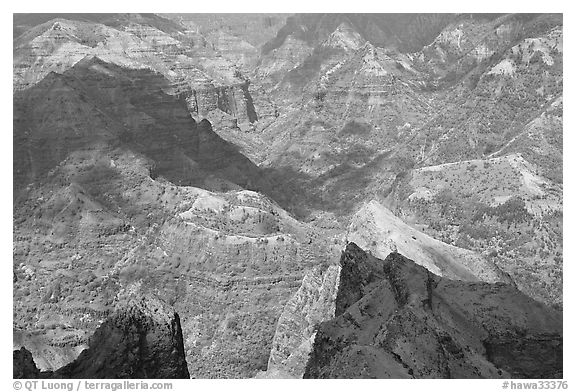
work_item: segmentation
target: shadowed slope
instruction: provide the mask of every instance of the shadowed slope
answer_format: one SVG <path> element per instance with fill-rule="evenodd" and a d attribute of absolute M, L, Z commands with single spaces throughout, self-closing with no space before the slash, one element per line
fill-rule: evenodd
<path fill-rule="evenodd" d="M 89 149 L 103 145 L 114 146 L 122 143 L 131 149 L 143 153 L 154 160 L 153 176 L 162 175 L 175 184 L 205 186 L 208 178 L 220 179 L 221 183 L 215 187 L 264 189 L 268 186 L 257 167 L 248 159 L 238 152 L 234 146 L 221 138 L 213 131 L 210 123 L 206 119 L 197 124 L 189 115 L 184 98 L 170 94 L 172 86 L 164 77 L 148 70 L 128 70 L 93 57 L 84 59 L 62 75 L 53 73 L 31 88 L 14 95 L 14 188 L 18 189 L 41 177 L 67 157 L 69 153 L 81 149 Z"/>

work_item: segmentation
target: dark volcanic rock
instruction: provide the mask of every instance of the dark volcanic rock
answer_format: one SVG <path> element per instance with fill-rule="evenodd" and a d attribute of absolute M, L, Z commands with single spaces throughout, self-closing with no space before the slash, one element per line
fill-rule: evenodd
<path fill-rule="evenodd" d="M 75 361 L 53 372 L 39 372 L 32 360 L 32 355 L 24 348 L 14 352 L 14 378 L 120 378 L 189 378 L 184 348 L 182 331 L 178 314 L 168 309 L 166 305 L 155 299 L 128 299 L 98 328 L 90 341 L 89 346 Z"/>
<path fill-rule="evenodd" d="M 555 334 L 542 334 L 518 337 L 516 333 L 512 333 L 490 338 L 484 342 L 487 358 L 493 363 L 509 372 L 513 377 L 524 378 L 562 378 L 562 365 L 563 361 L 562 352 L 562 346 L 563 342 L 562 337 Z"/>
<path fill-rule="evenodd" d="M 562 377 L 562 313 L 533 300 L 508 284 L 454 281 L 434 275 L 398 253 L 392 253 L 383 261 L 367 255 L 354 244 L 349 244 L 342 256 L 342 268 L 338 297 L 347 299 L 340 302 L 341 315 L 320 324 L 306 369 L 304 378 L 500 378 L 555 378 Z M 349 270 L 360 273 L 346 274 L 347 265 Z"/>
<path fill-rule="evenodd" d="M 40 375 L 40 370 L 37 368 L 35 363 L 34 363 L 32 355 L 26 348 L 22 347 L 21 349 L 13 351 L 13 379 L 34 378 L 38 378 Z"/>
<path fill-rule="evenodd" d="M 341 315 L 351 305 L 361 299 L 366 292 L 366 287 L 374 280 L 375 268 L 372 261 L 376 259 L 367 254 L 354 243 L 349 243 L 346 248 L 346 251 L 342 253 L 340 261 L 341 270 L 337 297 L 336 298 L 336 308 L 335 312 L 336 316 Z"/>

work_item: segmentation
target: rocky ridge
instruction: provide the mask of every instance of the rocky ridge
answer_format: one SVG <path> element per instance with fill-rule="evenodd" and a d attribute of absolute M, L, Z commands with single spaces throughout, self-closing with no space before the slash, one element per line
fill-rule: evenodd
<path fill-rule="evenodd" d="M 340 278 L 335 303 L 336 309 L 334 317 L 323 322 L 317 327 L 311 353 L 306 363 L 305 378 L 506 378 L 514 377 L 553 378 L 562 377 L 562 319 L 560 313 L 533 300 L 507 284 L 454 281 L 437 276 L 397 253 L 391 253 L 384 261 L 369 255 L 351 242 L 342 254 Z M 298 336 L 301 330 L 292 330 L 293 336 Z"/>
<path fill-rule="evenodd" d="M 89 347 L 85 350 L 71 363 L 53 372 L 40 372 L 34 363 L 30 352 L 23 347 L 14 352 L 14 378 L 114 378 L 118 379 L 129 378 L 189 378 L 185 355 L 182 331 L 178 314 L 156 299 L 150 298 L 136 298 L 133 294 L 121 300 L 115 311 L 96 330 L 89 343 Z"/>
<path fill-rule="evenodd" d="M 356 243 L 364 249 L 371 252 L 377 257 L 384 258 L 391 252 L 398 252 L 414 260 L 432 273 L 451 279 L 470 281 L 499 282 L 512 283 L 512 280 L 491 261 L 474 252 L 451 245 L 435 239 L 409 226 L 396 216 L 388 209 L 373 199 L 360 209 L 352 218 L 347 235 L 348 239 Z"/>
<path fill-rule="evenodd" d="M 350 15 L 309 15 L 290 19 L 263 55 L 263 63 L 277 57 L 273 52 L 292 39 L 307 47 L 297 64 L 290 65 L 268 89 L 276 101 L 286 103 L 274 123 L 262 129 L 258 136 L 272 146 L 267 157 L 257 159 L 267 166 L 292 168 L 302 173 L 299 180 L 323 199 L 323 204 L 342 212 L 344 205 L 336 199 L 343 189 L 367 189 L 363 196 L 387 192 L 393 187 L 395 176 L 382 176 L 382 168 L 393 166 L 396 175 L 417 167 L 520 153 L 546 177 L 561 183 L 561 172 L 558 158 L 561 154 L 561 138 L 558 133 L 561 123 L 558 110 L 561 106 L 562 20 L 558 15 L 535 15 L 445 15 L 427 24 L 426 17 L 414 16 L 419 20 L 412 28 L 423 22 L 422 30 L 439 29 L 432 40 L 407 50 L 410 45 L 394 48 L 369 36 Z M 359 203 L 357 191 L 342 198 Z M 546 136 L 541 135 L 542 124 L 546 124 Z M 345 186 L 356 177 L 355 187 Z M 336 43 L 356 42 L 349 46 Z M 367 41 L 363 46 L 359 37 Z"/>
<path fill-rule="evenodd" d="M 53 369 L 75 358 L 99 323 L 106 318 L 117 292 L 134 283 L 174 305 L 182 318 L 189 372 L 194 377 L 251 377 L 268 367 L 268 376 L 302 377 L 320 320 L 335 317 L 336 265 L 328 275 L 322 275 L 346 236 L 382 258 L 399 247 L 381 239 L 394 237 L 404 254 L 438 274 L 461 280 L 513 281 L 522 292 L 561 308 L 562 239 L 562 18 L 557 15 L 396 15 L 397 21 L 386 21 L 386 16 L 314 15 L 292 17 L 254 64 L 255 49 L 272 29 L 254 33 L 251 23 L 235 25 L 228 32 L 210 31 L 212 21 L 198 28 L 150 15 L 66 16 L 61 14 L 15 25 L 15 86 L 31 83 L 15 93 L 14 177 L 18 195 L 14 210 L 14 292 L 15 346 L 27 346 L 41 369 Z M 486 353 L 495 358 L 517 351 L 516 343 L 499 338 L 506 350 L 505 354 L 488 344 Z M 477 196 L 453 179 L 473 178 Z M 396 214 L 382 213 L 366 200 L 380 200 Z M 364 226 L 363 219 L 373 215 L 381 218 Z M 351 296 L 339 310 L 358 297 Z"/>
<path fill-rule="evenodd" d="M 107 62 L 131 69 L 149 69 L 161 74 L 176 86 L 176 91 L 186 95 L 191 111 L 198 120 L 202 118 L 219 119 L 218 115 L 213 117 L 214 111 L 224 113 L 231 119 L 247 124 L 257 121 L 257 116 L 253 106 L 247 80 L 233 61 L 214 55 L 205 57 L 205 53 L 194 47 L 183 26 L 159 16 L 149 17 L 136 14 L 123 17 L 110 14 L 108 18 L 97 18 L 75 14 L 59 16 L 45 22 L 46 17 L 28 21 L 35 24 L 14 40 L 14 90 L 22 90 L 39 82 L 51 72 L 63 73 L 86 56 L 97 56 Z M 15 23 L 25 17 L 15 14 Z"/>

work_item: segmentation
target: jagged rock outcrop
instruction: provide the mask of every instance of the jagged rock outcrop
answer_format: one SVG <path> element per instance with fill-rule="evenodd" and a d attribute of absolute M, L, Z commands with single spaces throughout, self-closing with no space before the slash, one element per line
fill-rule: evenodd
<path fill-rule="evenodd" d="M 319 325 L 304 376 L 306 378 L 500 378 L 562 378 L 562 318 L 561 313 L 531 299 L 510 285 L 455 281 L 437 276 L 398 253 L 392 253 L 383 261 L 365 253 L 351 242 L 342 255 L 343 264 L 338 298 L 344 298 L 340 315 Z"/>
<path fill-rule="evenodd" d="M 266 373 L 258 376 L 264 378 L 301 378 L 304 373 L 306 364 L 319 323 L 334 317 L 341 267 L 333 264 L 324 271 L 319 268 L 315 268 L 305 276 L 299 289 L 285 306 L 279 319 L 275 333 Z"/>
<path fill-rule="evenodd" d="M 374 276 L 374 269 L 372 264 L 367 261 L 369 256 L 354 244 L 350 244 L 342 254 L 338 265 L 331 265 L 326 268 L 316 267 L 305 276 L 297 293 L 288 301 L 278 321 L 270 354 L 267 371 L 258 375 L 259 378 L 302 378 L 314 343 L 317 330 L 321 322 L 327 321 L 342 314 L 347 307 L 361 298 Z"/>
<path fill-rule="evenodd" d="M 87 346 L 89 335 L 74 329 L 62 329 L 55 333 L 43 334 L 36 330 L 32 331 L 24 330 L 19 328 L 13 330 L 13 347 L 14 351 L 24 349 L 30 352 L 39 371 L 53 371 L 62 367 L 76 359 Z M 82 309 L 70 309 L 69 317 L 78 320 L 80 325 L 82 323 L 79 319 L 78 315 L 83 313 Z"/>
<path fill-rule="evenodd" d="M 22 347 L 22 348 L 13 351 L 13 379 L 34 378 L 38 378 L 40 375 L 40 371 L 34 362 L 32 354 L 26 348 Z"/>
<path fill-rule="evenodd" d="M 186 362 L 182 330 L 178 314 L 158 300 L 150 298 L 137 299 L 133 297 L 125 300 L 117 309 L 96 331 L 90 340 L 88 349 L 82 352 L 78 358 L 71 363 L 53 372 L 40 372 L 33 362 L 32 355 L 24 348 L 14 352 L 14 378 L 185 378 L 190 378 Z"/>
<path fill-rule="evenodd" d="M 137 281 L 173 305 L 182 317 L 189 371 L 195 377 L 251 377 L 265 369 L 277 376 L 302 377 L 310 351 L 314 351 L 319 322 L 337 319 L 368 297 L 386 280 L 378 262 L 358 249 L 348 251 L 337 282 L 334 274 L 315 270 L 287 307 L 305 273 L 340 251 L 348 220 L 361 204 L 375 197 L 381 200 L 414 167 L 521 151 L 529 162 L 545 161 L 549 174 L 561 181 L 562 139 L 562 19 L 544 16 L 396 15 L 299 15 L 267 46 L 257 69 L 246 69 L 254 52 L 233 29 L 216 28 L 212 51 L 199 41 L 188 46 L 189 32 L 171 28 L 152 15 L 82 17 L 81 22 L 49 18 L 15 27 L 14 56 L 14 193 L 20 200 L 14 202 L 14 325 L 38 337 L 38 346 L 27 345 L 41 370 L 58 368 L 72 360 L 105 317 L 119 288 Z M 437 275 L 467 281 L 508 281 L 490 264 L 502 256 L 499 238 L 475 252 L 461 252 L 428 236 L 469 248 L 435 233 L 412 230 L 391 218 L 385 228 L 362 209 L 347 237 L 383 259 L 395 249 Z M 510 365 L 510 374 L 536 374 L 556 368 L 558 360 L 535 338 L 529 342 L 516 333 L 482 333 L 466 372 L 474 366 L 490 374 L 473 358 Z M 561 238 L 561 214 L 542 226 L 535 222 L 519 238 L 528 245 L 512 256 L 530 262 L 509 264 L 506 273 L 516 268 L 531 276 L 561 276 L 562 253 L 547 245 Z M 449 374 L 426 364 L 438 352 L 406 331 L 406 336 L 428 353 L 416 357 L 425 369 L 408 369 L 402 364 L 412 360 L 412 354 L 372 345 L 370 322 L 357 317 L 365 350 L 378 355 L 391 367 L 367 369 L 380 376 Z M 450 328 L 446 335 L 422 334 L 450 353 L 477 335 L 455 336 Z M 389 306 L 402 312 L 410 303 L 411 283 L 380 291 L 394 299 Z M 234 201 L 240 187 L 260 191 L 275 199 L 240 203 Z M 384 329 L 391 336 L 406 325 L 424 331 L 426 323 L 409 315 Z M 307 221 L 297 223 L 268 206 L 276 201 Z M 548 355 L 550 362 L 541 366 L 516 358 Z M 45 342 L 51 348 L 47 360 L 40 364 L 36 354 Z M 491 169 L 495 181 L 508 186 L 507 176 Z M 349 359 L 337 350 L 335 370 Z M 196 186 L 212 191 L 211 197 L 198 196 Z M 542 340 L 562 345 L 554 332 Z M 386 241 L 398 233 L 402 239 L 393 247 Z M 418 217 L 408 216 L 410 226 L 421 228 Z M 366 312 L 385 306 L 375 299 Z M 516 225 L 507 225 L 515 243 Z M 356 377 L 356 364 L 354 360 L 349 373 Z M 389 271 L 400 284 L 403 278 Z"/>

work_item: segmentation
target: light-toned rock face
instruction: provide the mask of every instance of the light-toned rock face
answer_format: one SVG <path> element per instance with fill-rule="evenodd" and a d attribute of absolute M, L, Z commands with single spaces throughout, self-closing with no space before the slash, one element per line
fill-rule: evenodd
<path fill-rule="evenodd" d="M 335 48 L 340 48 L 346 50 L 356 50 L 360 48 L 365 42 L 361 35 L 351 26 L 347 23 L 344 22 L 332 33 L 322 45 Z"/>
<path fill-rule="evenodd" d="M 374 253 L 376 257 L 385 258 L 389 254 L 396 251 L 409 257 L 435 274 L 452 279 L 471 281 L 502 282 L 510 282 L 509 278 L 491 262 L 474 252 L 456 247 L 435 239 L 409 226 L 381 204 L 373 200 L 360 209 L 353 217 L 348 232 L 348 239 L 356 243 L 361 247 Z"/>
<path fill-rule="evenodd" d="M 27 349 L 32 354 L 36 367 L 41 371 L 53 371 L 64 366 L 77 358 L 88 346 L 88 334 L 81 332 L 72 330 L 66 331 L 57 329 L 45 335 L 38 334 L 25 331 L 17 330 L 13 331 L 13 349 L 17 350 L 23 347 Z"/>
<path fill-rule="evenodd" d="M 309 355 L 311 351 L 318 325 L 322 322 L 335 317 L 336 299 L 339 283 L 341 266 L 332 265 L 322 272 L 320 268 L 316 268 L 305 276 L 300 287 L 296 293 L 285 306 L 279 319 L 274 337 L 266 374 L 260 377 L 279 378 L 302 378 Z"/>
<path fill-rule="evenodd" d="M 305 42 L 289 36 L 280 47 L 274 49 L 268 54 L 262 57 L 262 61 L 256 70 L 256 77 L 261 80 L 266 84 L 273 85 L 282 79 L 285 73 L 293 69 L 312 53 L 313 49 Z"/>
<path fill-rule="evenodd" d="M 266 372 L 259 373 L 256 378 L 302 378 L 312 351 L 318 329 L 321 324 L 339 316 L 352 303 L 356 302 L 362 294 L 370 290 L 369 286 L 374 271 L 373 258 L 368 256 L 355 245 L 348 245 L 346 251 L 342 253 L 338 264 L 325 267 L 316 267 L 305 276 L 300 287 L 296 293 L 286 304 L 279 319 L 275 333 Z"/>

